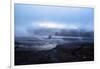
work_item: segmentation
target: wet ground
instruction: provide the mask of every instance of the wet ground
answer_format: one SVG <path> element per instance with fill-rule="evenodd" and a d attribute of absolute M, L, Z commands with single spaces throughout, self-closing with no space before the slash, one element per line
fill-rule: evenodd
<path fill-rule="evenodd" d="M 15 47 L 15 65 L 23 65 L 36 64 L 40 64 L 53 63 L 57 63 L 68 62 L 72 62 L 87 61 L 93 61 L 94 59 L 94 43 L 92 42 L 77 42 L 73 43 L 66 43 L 59 45 L 57 45 L 57 47 L 50 50 L 41 51 L 29 50 L 23 50 L 25 49 L 17 50 L 19 49 Z"/>

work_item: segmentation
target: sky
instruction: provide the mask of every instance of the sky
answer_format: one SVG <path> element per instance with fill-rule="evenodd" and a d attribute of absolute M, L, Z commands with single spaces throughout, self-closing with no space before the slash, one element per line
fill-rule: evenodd
<path fill-rule="evenodd" d="M 24 4 L 20 4 L 16 3 L 14 9 L 14 13 L 15 33 L 17 34 L 21 33 L 25 33 L 27 29 L 31 29 L 31 28 L 33 29 L 44 28 L 42 27 L 47 28 L 52 28 L 67 29 L 81 29 L 93 31 L 94 13 L 94 9 L 92 8 L 79 7 L 75 7 L 59 6 L 48 6 L 40 5 Z"/>

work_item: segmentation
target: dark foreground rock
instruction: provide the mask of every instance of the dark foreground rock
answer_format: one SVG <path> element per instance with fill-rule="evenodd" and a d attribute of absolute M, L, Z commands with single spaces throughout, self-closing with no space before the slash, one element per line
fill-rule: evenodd
<path fill-rule="evenodd" d="M 78 47 L 77 44 L 73 44 L 70 46 L 76 45 L 76 47 L 71 47 L 69 46 L 68 48 L 68 44 L 60 45 L 59 45 L 55 48 L 51 50 L 44 51 L 40 51 L 28 50 L 17 50 L 19 49 L 15 48 L 15 65 L 23 65 L 36 64 L 40 64 L 53 63 L 57 63 L 68 62 L 72 62 L 87 61 L 93 61 L 94 59 L 94 44 L 92 43 L 84 43 L 79 45 L 82 45 Z"/>

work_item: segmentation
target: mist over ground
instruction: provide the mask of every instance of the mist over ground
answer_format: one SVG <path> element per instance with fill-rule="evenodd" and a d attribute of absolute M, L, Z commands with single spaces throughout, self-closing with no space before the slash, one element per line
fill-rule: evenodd
<path fill-rule="evenodd" d="M 94 24 L 93 26 L 94 18 L 94 12 L 93 8 L 89 8 L 73 7 L 66 7 L 48 6 L 35 5 L 27 4 L 20 4 L 16 3 L 14 9 L 15 9 L 14 13 L 15 21 L 15 65 L 19 65 L 36 64 L 53 63 L 68 62 L 87 61 L 93 61 L 94 59 Z"/>

